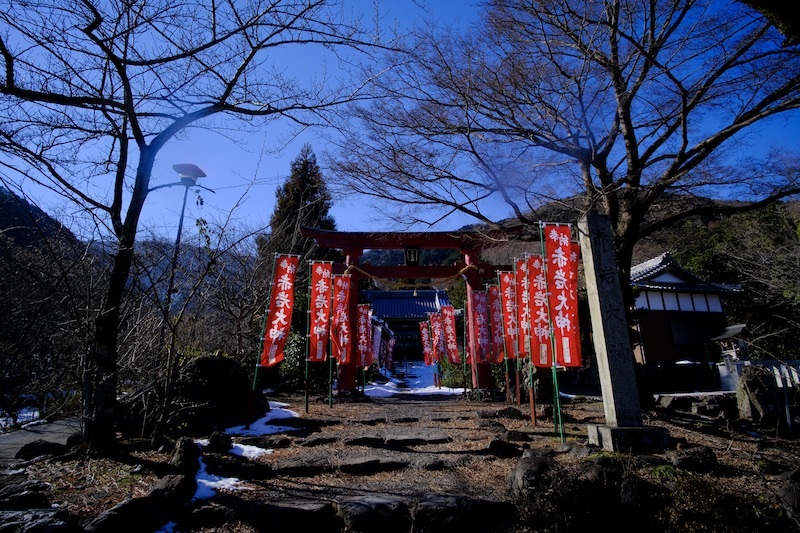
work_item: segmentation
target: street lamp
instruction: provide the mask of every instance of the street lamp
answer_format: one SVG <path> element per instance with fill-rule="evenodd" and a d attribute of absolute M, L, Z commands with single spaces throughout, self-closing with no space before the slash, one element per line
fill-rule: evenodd
<path fill-rule="evenodd" d="M 177 234 L 172 257 L 167 293 L 167 316 L 171 316 L 172 305 L 173 301 L 172 294 L 174 287 L 174 281 L 178 258 L 185 210 L 189 188 L 192 187 L 199 187 L 214 192 L 197 184 L 197 179 L 207 176 L 197 165 L 189 163 L 173 164 L 173 168 L 178 174 L 181 181 L 161 185 L 150 189 L 151 192 L 162 188 L 180 185 L 185 187 Z"/>
<path fill-rule="evenodd" d="M 172 312 L 174 283 L 177 266 L 185 210 L 189 188 L 198 187 L 213 192 L 215 191 L 196 184 L 199 178 L 206 177 L 205 173 L 197 166 L 193 164 L 175 164 L 172 168 L 179 174 L 180 181 L 161 185 L 150 189 L 151 192 L 162 188 L 181 185 L 185 187 L 178 228 L 171 263 L 168 283 L 166 313 L 162 327 L 161 333 L 163 341 L 167 325 L 171 318 Z M 175 352 L 175 325 L 171 325 L 171 337 L 167 357 L 164 389 L 165 406 L 171 396 L 171 385 L 174 381 L 177 370 Z"/>

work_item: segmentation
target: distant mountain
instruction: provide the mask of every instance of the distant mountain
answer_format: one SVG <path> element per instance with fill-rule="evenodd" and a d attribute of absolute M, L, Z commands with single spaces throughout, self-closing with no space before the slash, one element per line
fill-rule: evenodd
<path fill-rule="evenodd" d="M 72 241 L 77 240 L 73 233 L 59 222 L 34 205 L 0 185 L 0 237 L 11 241 L 17 246 L 28 246 L 36 244 L 50 238 L 57 238 Z"/>

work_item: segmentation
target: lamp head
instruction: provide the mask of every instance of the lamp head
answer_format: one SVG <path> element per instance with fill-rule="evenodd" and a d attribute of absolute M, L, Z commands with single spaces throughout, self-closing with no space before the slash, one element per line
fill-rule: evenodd
<path fill-rule="evenodd" d="M 173 165 L 173 169 L 178 173 L 181 180 L 187 186 L 195 185 L 198 178 L 206 177 L 206 174 L 196 165 L 188 163 L 178 164 Z"/>

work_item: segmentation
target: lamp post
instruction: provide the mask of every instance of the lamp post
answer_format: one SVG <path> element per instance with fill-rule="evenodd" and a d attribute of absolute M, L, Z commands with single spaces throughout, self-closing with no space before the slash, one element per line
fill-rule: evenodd
<path fill-rule="evenodd" d="M 206 176 L 205 172 L 196 165 L 187 163 L 173 165 L 173 168 L 178 174 L 181 181 L 164 184 L 150 189 L 150 192 L 163 188 L 181 185 L 185 187 L 178 227 L 170 268 L 170 273 L 166 295 L 167 301 L 166 312 L 167 316 L 171 315 L 172 303 L 172 295 L 174 288 L 174 281 L 178 258 L 185 210 L 189 188 L 194 187 L 199 187 L 214 192 L 197 184 L 197 179 L 201 178 Z"/>
<path fill-rule="evenodd" d="M 181 185 L 185 187 L 177 232 L 171 263 L 166 298 L 165 314 L 161 336 L 162 341 L 172 314 L 174 282 L 178 259 L 185 210 L 189 188 L 198 187 L 215 192 L 197 184 L 199 178 L 207 176 L 196 164 L 176 164 L 172 167 L 179 174 L 180 181 L 164 184 L 150 189 L 151 192 L 162 188 Z M 176 358 L 174 354 L 175 350 L 175 325 L 170 326 L 171 334 L 167 356 L 164 390 L 165 394 L 164 406 L 168 404 L 171 393 L 171 385 L 174 380 Z"/>
<path fill-rule="evenodd" d="M 173 300 L 174 281 L 178 258 L 185 210 L 189 188 L 197 185 L 197 179 L 207 176 L 197 165 L 191 164 L 174 164 L 173 169 L 179 174 L 180 180 L 180 184 L 184 186 L 184 192 L 178 227 L 170 269 L 170 274 L 167 293 L 167 317 L 171 315 Z M 164 186 L 176 185 L 178 184 L 168 184 Z"/>

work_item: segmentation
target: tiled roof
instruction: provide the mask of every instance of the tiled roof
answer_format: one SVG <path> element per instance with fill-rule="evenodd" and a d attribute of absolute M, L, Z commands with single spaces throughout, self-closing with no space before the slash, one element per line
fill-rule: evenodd
<path fill-rule="evenodd" d="M 631 267 L 630 277 L 632 282 L 637 282 L 655 277 L 664 272 L 668 271 L 672 267 L 678 267 L 677 263 L 668 251 L 663 254 Z M 688 275 L 694 277 L 687 272 L 682 271 Z"/>
<path fill-rule="evenodd" d="M 743 291 L 742 287 L 738 285 L 728 285 L 708 282 L 701 279 L 680 267 L 675 259 L 671 255 L 669 251 L 632 267 L 630 273 L 631 285 L 638 288 L 673 292 L 682 291 L 716 294 L 735 293 Z M 667 281 L 654 279 L 665 274 L 671 274 L 680 281 Z"/>
<path fill-rule="evenodd" d="M 449 305 L 449 299 L 446 292 L 433 290 L 401 290 L 399 291 L 366 291 L 367 301 L 372 304 L 373 314 L 382 319 L 402 318 L 427 319 L 428 313 L 439 312 L 442 305 Z"/>

